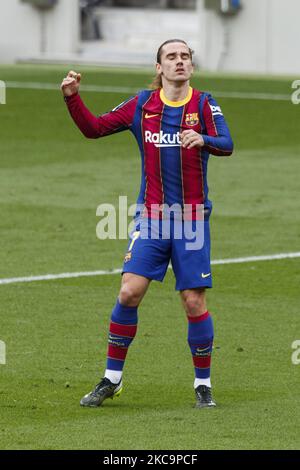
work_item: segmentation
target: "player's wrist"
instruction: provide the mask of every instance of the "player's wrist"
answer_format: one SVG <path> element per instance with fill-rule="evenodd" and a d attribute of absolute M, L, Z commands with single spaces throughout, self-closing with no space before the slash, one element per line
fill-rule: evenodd
<path fill-rule="evenodd" d="M 64 101 L 67 102 L 68 102 L 73 99 L 79 94 L 78 91 L 75 92 L 71 94 L 69 94 L 62 96 L 64 97 Z"/>
<path fill-rule="evenodd" d="M 200 135 L 199 138 L 199 146 L 202 147 L 205 145 L 204 139 L 202 135 Z"/>
<path fill-rule="evenodd" d="M 208 145 L 207 144 L 206 137 L 208 136 L 205 135 L 201 135 L 203 141 L 203 145 L 202 146 Z"/>

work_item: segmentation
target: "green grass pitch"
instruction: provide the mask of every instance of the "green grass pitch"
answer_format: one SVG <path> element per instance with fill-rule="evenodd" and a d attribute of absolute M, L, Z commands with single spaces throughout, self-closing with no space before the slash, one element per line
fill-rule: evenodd
<path fill-rule="evenodd" d="M 106 401 L 100 409 L 81 409 L 79 399 L 96 384 L 104 371 L 108 320 L 120 285 L 120 275 L 5 285 L 0 285 L 0 339 L 7 344 L 7 364 L 0 366 L 0 449 L 9 449 L 295 449 L 299 448 L 299 401 L 300 365 L 292 365 L 292 341 L 300 339 L 299 314 L 299 260 L 291 259 L 220 266 L 213 266 L 214 288 L 208 295 L 209 307 L 214 316 L 216 337 L 213 356 L 212 377 L 217 409 L 194 410 L 193 369 L 187 341 L 187 326 L 170 270 L 163 284 L 153 283 L 140 309 L 138 335 L 129 352 L 124 375 L 124 391 L 120 398 Z M 96 238 L 96 208 L 101 202 L 117 203 L 119 195 L 128 195 L 130 205 L 136 201 L 140 178 L 140 162 L 137 147 L 130 133 L 123 133 L 95 142 L 83 138 L 70 119 L 59 91 L 8 88 L 7 105 L 0 105 L 0 196 L 1 218 L 0 278 L 78 271 L 106 270 L 121 267 L 127 241 L 101 241 Z M 216 259 L 299 251 L 299 232 L 300 108 L 287 101 L 219 98 L 236 143 L 234 156 L 228 159 L 211 158 L 209 169 L 210 196 L 214 204 L 212 219 L 212 258 Z M 291 80 L 204 75 L 196 74 L 192 85 L 205 90 L 291 94 Z M 125 86 L 138 89 L 147 86 L 151 79 L 151 73 L 89 68 L 81 68 L 85 85 Z M 59 84 L 68 67 L 24 66 L 0 67 L 0 80 Z M 123 93 L 83 92 L 82 96 L 92 111 L 99 114 L 112 108 L 130 95 Z"/>

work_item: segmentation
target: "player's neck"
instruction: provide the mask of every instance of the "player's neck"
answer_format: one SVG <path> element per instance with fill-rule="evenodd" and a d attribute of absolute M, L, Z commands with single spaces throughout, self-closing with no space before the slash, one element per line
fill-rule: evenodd
<path fill-rule="evenodd" d="M 177 101 L 181 101 L 185 99 L 188 96 L 190 84 L 189 81 L 181 83 L 172 83 L 165 81 L 165 83 L 163 83 L 163 91 L 166 98 L 170 101 L 176 102 Z"/>

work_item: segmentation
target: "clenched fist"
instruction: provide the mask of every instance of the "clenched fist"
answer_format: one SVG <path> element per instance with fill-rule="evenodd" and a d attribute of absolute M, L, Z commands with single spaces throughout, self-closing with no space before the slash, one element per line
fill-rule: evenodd
<path fill-rule="evenodd" d="M 63 80 L 63 81 L 61 85 L 61 89 L 63 93 L 64 96 L 70 96 L 79 92 L 80 83 L 81 79 L 81 74 L 73 71 L 70 71 L 67 76 Z"/>

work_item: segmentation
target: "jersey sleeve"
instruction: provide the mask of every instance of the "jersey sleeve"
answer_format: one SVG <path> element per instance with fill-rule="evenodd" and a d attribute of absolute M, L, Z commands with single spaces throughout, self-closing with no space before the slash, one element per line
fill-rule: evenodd
<path fill-rule="evenodd" d="M 66 103 L 71 116 L 77 126 L 86 137 L 95 139 L 119 132 L 130 128 L 133 122 L 138 97 L 135 96 L 125 101 L 111 111 L 99 116 L 96 116 L 90 112 L 83 102 L 79 94 L 76 94 L 69 97 L 65 98 Z"/>
<path fill-rule="evenodd" d="M 228 126 L 227 125 L 221 109 L 211 95 L 208 95 L 205 100 L 203 108 L 203 117 L 207 134 L 202 134 L 205 146 L 205 147 L 211 154 L 219 156 L 228 156 L 232 154 L 233 150 L 233 143 Z"/>

